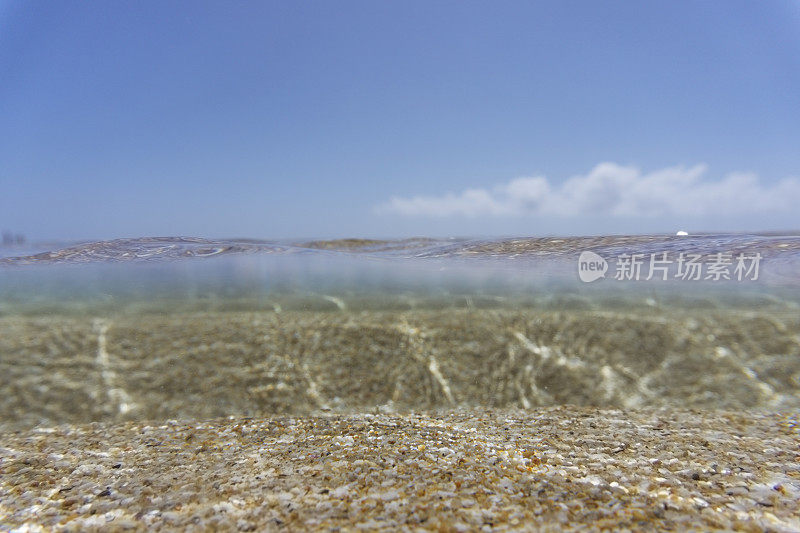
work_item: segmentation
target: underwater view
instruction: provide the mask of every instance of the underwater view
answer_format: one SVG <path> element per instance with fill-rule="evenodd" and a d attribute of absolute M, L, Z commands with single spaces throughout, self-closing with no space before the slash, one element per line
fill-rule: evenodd
<path fill-rule="evenodd" d="M 553 532 L 800 532 L 800 2 L 793 0 L 674 2 L 506 0 L 502 2 L 355 0 L 295 2 L 0 0 L 0 532 Z"/>
<path fill-rule="evenodd" d="M 567 404 L 611 408 L 800 409 L 800 236 L 709 235 L 688 237 L 615 237 L 444 242 L 424 239 L 401 241 L 323 241 L 289 244 L 181 239 L 135 239 L 84 244 L 44 253 L 2 258 L 0 427 L 11 429 L 104 421 L 367 412 L 402 412 L 446 408 L 526 408 Z M 681 255 L 701 257 L 694 265 L 710 269 L 718 253 L 731 257 L 724 277 L 705 273 L 685 279 L 674 270 Z M 578 276 L 583 251 L 613 261 L 602 278 L 585 282 Z M 759 254 L 759 271 L 737 280 L 735 255 Z M 637 279 L 624 273 L 618 257 L 646 257 Z M 649 281 L 650 255 L 667 260 Z"/>
<path fill-rule="evenodd" d="M 358 240 L 280 242 L 161 238 L 91 242 L 38 253 L 6 254 L 0 261 L 0 423 L 4 500 L 16 495 L 16 507 L 3 506 L 4 524 L 19 525 L 34 510 L 42 523 L 89 526 L 183 527 L 202 518 L 204 527 L 328 527 L 362 521 L 368 529 L 411 523 L 428 528 L 436 516 L 468 528 L 532 518 L 557 529 L 596 520 L 638 528 L 655 521 L 681 529 L 687 508 L 699 513 L 693 527 L 797 529 L 800 486 L 798 410 L 800 406 L 800 235 L 709 234 L 693 236 L 620 236 L 579 238 Z M 264 483 L 264 499 L 254 506 L 234 496 L 242 483 Z M 290 488 L 305 484 L 317 488 L 311 500 Z M 439 495 L 461 492 L 462 499 L 444 505 Z M 168 471 L 177 476 L 166 486 L 157 484 Z M 542 507 L 549 497 L 564 503 Z"/>

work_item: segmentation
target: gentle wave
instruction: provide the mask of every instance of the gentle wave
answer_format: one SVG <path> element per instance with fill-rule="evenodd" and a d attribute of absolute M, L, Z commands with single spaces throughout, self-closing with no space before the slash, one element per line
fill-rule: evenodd
<path fill-rule="evenodd" d="M 0 259 L 0 265 L 15 265 L 170 260 L 228 255 L 265 254 L 352 254 L 386 258 L 459 258 L 535 260 L 558 259 L 573 259 L 582 251 L 589 250 L 604 256 L 638 253 L 646 254 L 667 252 L 672 254 L 691 253 L 709 257 L 719 253 L 750 254 L 759 253 L 765 260 L 800 258 L 800 234 L 775 235 L 765 234 L 701 234 L 690 236 L 653 235 L 568 237 L 539 237 L 492 239 L 488 240 L 415 238 L 398 240 L 349 239 L 290 242 L 245 239 L 210 239 L 187 237 L 143 237 L 81 243 L 36 253 L 7 249 Z"/>

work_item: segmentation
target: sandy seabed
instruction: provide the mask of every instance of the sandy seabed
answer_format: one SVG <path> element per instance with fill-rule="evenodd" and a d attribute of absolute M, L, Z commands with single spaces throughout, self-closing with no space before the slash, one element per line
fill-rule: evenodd
<path fill-rule="evenodd" d="M 319 297 L 330 309 L 310 310 L 312 299 L 297 310 L 282 302 L 272 311 L 226 311 L 143 313 L 5 314 L 0 324 L 0 529 L 85 531 L 90 530 L 388 530 L 493 531 L 516 530 L 691 530 L 800 531 L 800 346 L 798 313 L 783 308 L 577 309 L 560 311 L 508 308 L 470 308 L 355 310 L 353 301 Z"/>
<path fill-rule="evenodd" d="M 438 411 L 425 414 L 370 414 L 218 419 L 203 421 L 100 423 L 32 429 L 4 434 L 0 439 L 0 525 L 22 531 L 55 530 L 381 530 L 499 531 L 510 530 L 690 530 L 800 531 L 800 438 L 796 414 L 665 409 L 611 410 L 567 406 L 517 410 Z"/>
<path fill-rule="evenodd" d="M 0 316 L 0 430 L 21 430 L 70 424 L 178 419 L 202 420 L 230 416 L 311 415 L 328 410 L 341 415 L 371 412 L 429 412 L 441 409 L 523 409 L 561 405 L 629 409 L 658 407 L 796 412 L 800 407 L 800 317 L 796 310 L 700 309 L 573 310 L 556 312 L 532 309 L 455 309 L 340 311 L 328 311 L 194 312 Z"/>

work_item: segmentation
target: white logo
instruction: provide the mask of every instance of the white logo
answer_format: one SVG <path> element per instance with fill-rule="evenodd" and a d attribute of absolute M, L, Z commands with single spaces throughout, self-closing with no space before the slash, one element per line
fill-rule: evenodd
<path fill-rule="evenodd" d="M 762 257 L 760 253 L 750 254 L 740 253 L 736 255 L 732 252 L 718 252 L 714 254 L 707 254 L 680 252 L 674 260 L 668 251 L 657 253 L 624 253 L 611 259 L 615 267 L 613 279 L 620 281 L 634 281 L 658 279 L 665 281 L 672 279 L 695 281 L 707 280 L 714 281 L 741 281 L 746 280 L 757 281 L 759 277 L 759 267 Z M 578 272 L 580 280 L 584 282 L 592 282 L 604 277 L 609 268 L 608 262 L 598 254 L 590 251 L 583 251 L 578 258 Z"/>
<path fill-rule="evenodd" d="M 578 266 L 578 272 L 580 280 L 584 282 L 592 282 L 600 278 L 603 278 L 608 269 L 608 263 L 602 256 L 590 251 L 584 251 L 579 255 Z"/>

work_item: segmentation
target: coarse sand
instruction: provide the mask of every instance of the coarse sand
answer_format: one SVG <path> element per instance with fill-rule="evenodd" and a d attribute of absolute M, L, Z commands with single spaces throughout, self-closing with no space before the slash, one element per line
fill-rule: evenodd
<path fill-rule="evenodd" d="M 563 406 L 518 410 L 466 410 L 432 411 L 426 414 L 324 414 L 309 416 L 80 424 L 6 432 L 0 438 L 0 527 L 22 531 L 157 530 L 440 530 L 444 531 L 567 530 L 699 530 L 800 531 L 800 440 L 796 414 L 673 409 L 618 410 Z"/>

